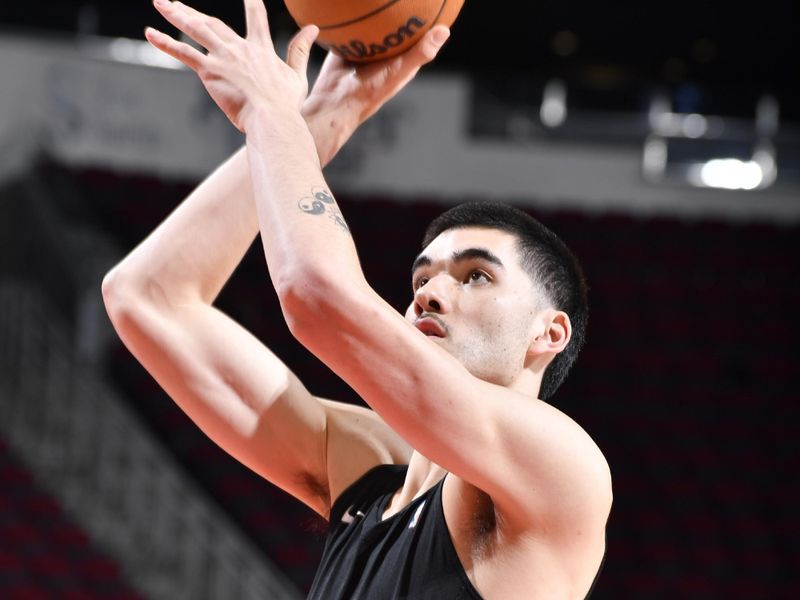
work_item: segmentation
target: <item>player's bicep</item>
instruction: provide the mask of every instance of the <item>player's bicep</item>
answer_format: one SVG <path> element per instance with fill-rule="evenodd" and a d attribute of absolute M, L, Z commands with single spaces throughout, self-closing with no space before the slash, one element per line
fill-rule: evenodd
<path fill-rule="evenodd" d="M 328 504 L 325 447 L 326 414 L 322 406 L 280 360 L 251 334 L 217 309 L 202 303 L 173 307 L 157 306 L 145 300 L 134 305 L 109 307 L 109 313 L 124 343 L 167 393 L 211 439 L 236 459 L 322 514 L 326 513 Z"/>

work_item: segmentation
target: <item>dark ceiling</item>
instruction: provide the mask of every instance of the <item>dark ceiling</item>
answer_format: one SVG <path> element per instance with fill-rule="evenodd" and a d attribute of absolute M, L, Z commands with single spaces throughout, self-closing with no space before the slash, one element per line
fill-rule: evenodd
<path fill-rule="evenodd" d="M 436 68 L 459 69 L 484 74 L 490 71 L 507 73 L 518 72 L 539 78 L 556 74 L 577 79 L 602 73 L 634 83 L 680 83 L 685 81 L 726 88 L 735 94 L 737 89 L 772 92 L 782 98 L 782 108 L 797 113 L 792 87 L 800 69 L 799 3 L 795 0 L 764 0 L 739 5 L 713 0 L 673 0 L 663 3 L 622 1 L 601 3 L 572 0 L 494 3 L 483 0 L 467 0 L 451 39 Z M 144 25 L 158 24 L 160 19 L 146 0 L 91 1 L 81 0 L 29 0 L 25 2 L 2 2 L 0 21 L 4 27 L 73 32 L 80 27 L 103 35 L 141 37 Z M 242 29 L 242 7 L 238 0 L 195 0 L 194 6 L 217 15 Z M 281 0 L 266 0 L 274 27 L 287 29 L 293 26 Z"/>

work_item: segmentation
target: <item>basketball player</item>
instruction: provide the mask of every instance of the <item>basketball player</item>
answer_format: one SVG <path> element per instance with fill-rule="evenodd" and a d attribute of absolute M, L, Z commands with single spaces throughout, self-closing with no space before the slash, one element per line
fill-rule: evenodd
<path fill-rule="evenodd" d="M 199 427 L 234 457 L 329 519 L 329 540 L 310 597 L 321 599 L 576 599 L 586 597 L 604 556 L 606 523 L 612 499 L 609 469 L 599 449 L 577 424 L 545 401 L 561 383 L 582 341 L 586 312 L 585 285 L 576 262 L 560 241 L 537 222 L 503 205 L 464 205 L 433 222 L 413 267 L 413 297 L 404 318 L 377 296 L 364 279 L 347 225 L 320 171 L 358 125 L 407 83 L 422 64 L 432 59 L 447 36 L 447 28 L 435 27 L 412 51 L 381 64 L 355 70 L 331 56 L 308 98 L 305 65 L 318 29 L 306 26 L 291 42 L 286 63 L 275 54 L 261 0 L 245 0 L 248 34 L 244 40 L 218 21 L 177 2 L 155 0 L 156 7 L 166 19 L 205 48 L 207 55 L 150 28 L 145 35 L 152 44 L 191 67 L 232 123 L 246 134 L 246 147 L 211 175 L 180 207 L 106 277 L 102 290 L 112 321 L 125 344 Z M 316 397 L 262 344 L 211 304 L 260 229 L 271 279 L 291 332 L 353 388 L 374 411 Z"/>

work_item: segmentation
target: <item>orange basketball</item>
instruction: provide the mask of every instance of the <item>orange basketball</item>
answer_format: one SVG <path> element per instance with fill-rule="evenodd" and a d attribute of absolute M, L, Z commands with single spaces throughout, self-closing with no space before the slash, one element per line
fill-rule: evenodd
<path fill-rule="evenodd" d="M 390 57 L 405 51 L 417 42 L 425 32 L 436 24 L 452 25 L 463 5 L 464 0 L 285 0 L 285 4 L 295 21 L 301 26 L 314 24 L 321 28 L 317 43 L 350 61 L 357 62 L 367 62 Z"/>

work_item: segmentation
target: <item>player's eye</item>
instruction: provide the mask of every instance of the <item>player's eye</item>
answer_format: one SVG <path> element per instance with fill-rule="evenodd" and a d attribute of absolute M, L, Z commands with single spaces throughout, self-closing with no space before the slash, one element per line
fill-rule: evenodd
<path fill-rule="evenodd" d="M 414 282 L 412 286 L 414 291 L 415 291 L 424 286 L 429 280 L 429 278 L 425 277 L 420 277 Z"/>
<path fill-rule="evenodd" d="M 468 282 L 473 283 L 485 283 L 490 281 L 490 280 L 487 274 L 479 270 L 474 270 L 469 273 Z"/>

